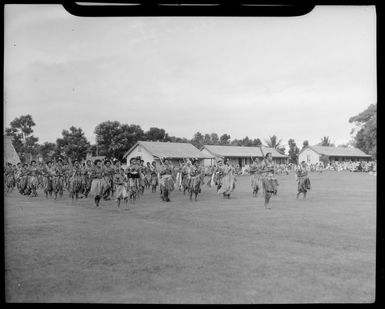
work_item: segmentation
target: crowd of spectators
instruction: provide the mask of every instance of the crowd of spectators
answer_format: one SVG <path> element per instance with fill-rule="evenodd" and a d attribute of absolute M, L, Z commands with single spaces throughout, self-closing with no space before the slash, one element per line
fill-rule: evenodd
<path fill-rule="evenodd" d="M 327 170 L 337 171 L 339 172 L 343 171 L 358 172 L 362 172 L 369 173 L 375 175 L 376 175 L 377 166 L 377 162 L 373 160 L 369 161 L 336 161 L 328 163 L 325 168 Z"/>
<path fill-rule="evenodd" d="M 361 172 L 368 173 L 372 175 L 376 175 L 376 161 L 338 161 L 330 162 L 324 166 L 323 162 L 319 162 L 314 164 L 308 164 L 307 166 L 310 172 L 316 172 L 321 173 L 324 171 L 335 171 L 339 172 L 343 171 L 356 172 Z M 296 172 L 299 168 L 299 164 L 288 163 L 286 164 L 276 164 L 276 174 L 288 175 L 292 172 Z M 237 163 L 234 167 L 237 175 L 249 175 L 249 165 L 245 165 L 241 168 Z M 215 165 L 213 166 L 209 166 L 205 168 L 205 175 L 211 175 L 211 172 Z"/>

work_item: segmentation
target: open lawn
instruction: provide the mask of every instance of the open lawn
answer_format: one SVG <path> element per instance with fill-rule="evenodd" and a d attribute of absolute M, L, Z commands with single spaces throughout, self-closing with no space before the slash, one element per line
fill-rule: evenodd
<path fill-rule="evenodd" d="M 321 174 L 310 173 L 312 188 L 306 200 L 295 200 L 296 186 L 294 174 L 279 176 L 278 196 L 271 198 L 271 210 L 263 208 L 263 197 L 252 197 L 249 176 L 238 177 L 237 187 L 230 200 L 217 196 L 216 192 L 205 185 L 197 202 L 191 202 L 179 191 L 172 192 L 170 203 L 160 202 L 159 193 L 145 192 L 144 196 L 126 211 L 119 211 L 113 201 L 102 201 L 98 210 L 90 199 L 83 199 L 73 204 L 66 194 L 60 201 L 47 200 L 41 192 L 37 198 L 23 197 L 15 190 L 5 196 L 5 264 L 6 302 L 180 303 L 254 303 L 373 302 L 375 297 L 376 193 L 376 178 L 367 174 L 344 172 L 325 172 Z"/>

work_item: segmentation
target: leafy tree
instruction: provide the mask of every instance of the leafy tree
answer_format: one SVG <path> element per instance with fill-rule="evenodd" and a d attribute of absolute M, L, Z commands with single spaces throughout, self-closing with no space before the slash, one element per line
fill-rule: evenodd
<path fill-rule="evenodd" d="M 98 146 L 97 144 L 91 144 L 89 148 L 88 147 L 88 151 L 92 156 L 96 156 L 99 155 L 99 151 Z"/>
<path fill-rule="evenodd" d="M 290 162 L 295 164 L 298 163 L 299 148 L 297 146 L 294 140 L 295 139 L 289 139 L 288 143 L 289 147 L 288 156 L 289 154 L 289 160 Z"/>
<path fill-rule="evenodd" d="M 196 132 L 193 137 L 191 141 L 192 144 L 199 149 L 203 149 L 202 148 L 204 144 L 204 137 L 200 132 Z"/>
<path fill-rule="evenodd" d="M 355 124 L 357 128 L 352 133 L 355 131 L 359 131 L 354 135 L 354 145 L 366 153 L 370 154 L 373 158 L 377 158 L 377 104 L 371 104 L 368 108 L 359 114 L 350 118 L 349 122 Z"/>
<path fill-rule="evenodd" d="M 303 149 L 309 146 L 309 144 L 308 140 L 305 140 L 303 143 L 302 149 Z"/>
<path fill-rule="evenodd" d="M 376 118 L 377 116 L 377 104 L 371 104 L 369 107 L 359 114 L 350 118 L 349 121 L 350 123 L 354 122 L 357 125 L 363 124 L 372 119 Z"/>
<path fill-rule="evenodd" d="M 204 136 L 204 137 L 203 141 L 205 145 L 211 145 L 212 143 L 211 139 L 211 135 L 206 133 Z"/>
<path fill-rule="evenodd" d="M 62 138 L 58 138 L 56 142 L 57 148 L 61 154 L 65 154 L 66 157 L 72 160 L 76 159 L 80 160 L 86 158 L 87 151 L 89 150 L 90 144 L 87 140 L 81 128 L 77 128 L 72 125 L 69 130 L 62 130 Z"/>
<path fill-rule="evenodd" d="M 117 135 L 113 138 L 112 143 L 110 146 L 110 151 L 108 152 L 108 156 L 116 158 L 120 160 L 122 159 L 126 151 L 132 147 L 137 141 L 145 139 L 146 135 L 139 125 L 131 124 L 133 125 L 122 124 L 119 131 Z M 164 135 L 163 135 L 165 139 L 169 135 Z M 154 130 L 151 132 L 155 132 Z"/>
<path fill-rule="evenodd" d="M 116 135 L 117 137 L 121 132 L 121 127 L 120 122 L 116 121 L 106 121 L 97 125 L 94 132 L 96 136 L 96 142 L 98 146 L 99 155 L 104 155 L 109 156 L 113 150 L 115 148 L 113 144 L 116 139 Z"/>
<path fill-rule="evenodd" d="M 160 137 L 163 139 L 167 137 L 163 129 L 151 128 L 146 135 L 139 125 L 131 124 L 133 125 L 123 124 L 117 121 L 105 121 L 105 122 L 98 124 L 95 129 L 97 146 L 99 155 L 103 155 L 115 158 L 122 159 L 125 152 L 134 145 L 137 141 L 146 139 L 155 140 Z"/>
<path fill-rule="evenodd" d="M 233 139 L 230 144 L 234 146 L 242 146 L 242 140 L 234 139 Z"/>
<path fill-rule="evenodd" d="M 178 142 L 178 139 L 180 139 L 174 136 L 169 136 L 170 143 L 171 142 Z"/>
<path fill-rule="evenodd" d="M 39 144 L 38 151 L 39 153 L 42 157 L 44 161 L 50 160 L 55 156 L 57 149 L 56 145 L 55 143 L 45 142 L 44 144 L 40 145 Z"/>
<path fill-rule="evenodd" d="M 190 143 L 191 141 L 186 138 L 183 138 L 172 136 L 169 137 L 170 142 L 183 143 Z"/>
<path fill-rule="evenodd" d="M 250 137 L 247 136 L 246 137 L 242 139 L 241 144 L 243 146 L 252 146 L 252 140 L 248 138 Z"/>
<path fill-rule="evenodd" d="M 32 127 L 36 125 L 32 118 L 32 116 L 28 114 L 28 115 L 17 117 L 10 123 L 10 128 L 6 128 L 6 133 L 12 136 L 17 137 L 14 135 L 20 135 L 20 137 L 24 143 L 26 142 L 26 138 L 33 133 L 33 131 Z"/>
<path fill-rule="evenodd" d="M 253 139 L 252 143 L 252 147 L 253 146 L 259 147 L 262 146 L 262 143 L 260 139 L 258 137 L 257 139 Z"/>
<path fill-rule="evenodd" d="M 246 147 L 256 146 L 258 147 L 262 145 L 262 144 L 259 138 L 251 140 L 247 135 L 245 138 L 241 139 L 233 139 L 230 144 L 236 146 L 248 146 Z"/>
<path fill-rule="evenodd" d="M 232 145 L 239 146 L 248 146 L 246 147 L 255 146 L 259 146 L 261 143 L 259 139 L 256 139 L 252 140 L 247 136 L 242 139 L 233 139 L 230 144 Z"/>
<path fill-rule="evenodd" d="M 211 141 L 213 145 L 218 145 L 219 143 L 219 138 L 217 133 L 211 133 Z"/>
<path fill-rule="evenodd" d="M 148 131 L 144 133 L 144 138 L 149 141 L 158 141 L 163 142 L 167 141 L 168 137 L 168 135 L 164 129 L 162 128 L 151 127 Z"/>
<path fill-rule="evenodd" d="M 220 145 L 228 145 L 230 141 L 231 137 L 231 136 L 227 134 L 223 134 L 222 136 L 221 134 L 219 141 Z"/>
<path fill-rule="evenodd" d="M 325 137 L 321 138 L 321 142 L 317 145 L 322 146 L 332 147 L 335 146 L 331 141 L 330 137 L 328 136 L 323 136 Z"/>
<path fill-rule="evenodd" d="M 16 151 L 19 155 L 22 162 L 25 162 L 32 159 L 38 152 L 38 138 L 32 135 L 33 131 L 32 127 L 36 125 L 33 120 L 31 115 L 27 114 L 16 118 L 10 122 L 10 127 L 5 129 L 5 134 L 12 137 L 12 142 L 14 147 Z"/>
<path fill-rule="evenodd" d="M 265 142 L 267 147 L 276 149 L 279 153 L 284 154 L 285 152 L 285 147 L 281 144 L 282 140 L 283 139 L 278 139 L 276 135 L 272 135 L 274 136 L 270 136 L 269 139 L 265 139 Z"/>

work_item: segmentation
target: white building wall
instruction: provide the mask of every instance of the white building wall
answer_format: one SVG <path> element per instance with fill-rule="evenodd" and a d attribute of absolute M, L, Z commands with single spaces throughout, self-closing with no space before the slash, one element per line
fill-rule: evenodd
<path fill-rule="evenodd" d="M 304 151 L 299 154 L 299 163 L 303 161 L 304 161 L 309 164 L 315 164 L 319 162 L 320 155 L 313 150 L 309 148 L 306 148 Z"/>
<path fill-rule="evenodd" d="M 154 161 L 154 157 L 140 145 L 137 145 L 133 151 L 127 156 L 127 162 L 129 162 L 131 158 L 140 156 L 143 161 L 144 159 L 144 163 L 146 166 L 147 162 L 153 163 L 151 162 Z"/>

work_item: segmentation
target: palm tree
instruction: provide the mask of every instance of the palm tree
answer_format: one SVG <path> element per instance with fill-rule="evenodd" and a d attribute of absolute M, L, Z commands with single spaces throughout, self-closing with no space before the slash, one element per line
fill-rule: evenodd
<path fill-rule="evenodd" d="M 278 139 L 276 135 L 272 135 L 274 136 L 269 136 L 269 139 L 265 139 L 266 148 L 267 147 L 276 149 L 279 153 L 283 153 L 285 151 L 283 145 L 281 144 L 282 140 L 283 139 Z"/>
<path fill-rule="evenodd" d="M 330 137 L 328 136 L 323 136 L 325 137 L 321 138 L 321 142 L 318 144 L 321 146 L 334 146 L 331 142 Z"/>
<path fill-rule="evenodd" d="M 279 147 L 280 146 L 281 146 L 282 139 L 281 138 L 278 142 L 277 139 L 276 135 L 272 135 L 274 136 L 270 136 L 269 139 L 265 139 L 266 146 L 270 148 L 275 148 L 275 149 Z"/>

